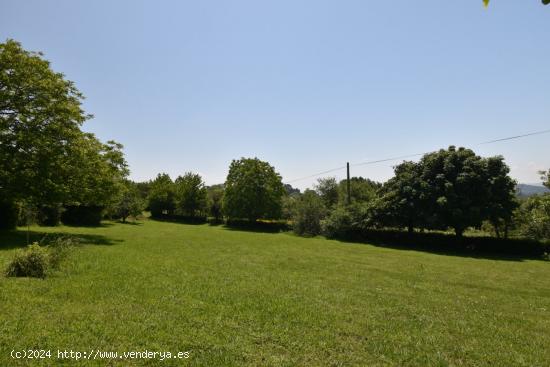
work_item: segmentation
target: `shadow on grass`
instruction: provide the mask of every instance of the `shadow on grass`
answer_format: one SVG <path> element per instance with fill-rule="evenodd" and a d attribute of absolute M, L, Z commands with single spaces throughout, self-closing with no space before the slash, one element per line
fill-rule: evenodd
<path fill-rule="evenodd" d="M 143 224 L 143 222 L 133 221 L 128 221 L 124 222 L 120 220 L 115 222 L 118 224 L 124 225 L 137 226 L 142 226 Z"/>
<path fill-rule="evenodd" d="M 48 232 L 30 231 L 28 236 L 29 243 L 37 242 L 58 237 L 69 236 L 76 239 L 80 244 L 87 245 L 105 245 L 107 246 L 122 242 L 122 240 L 114 240 L 102 235 L 96 235 L 77 233 L 55 232 Z M 0 251 L 13 249 L 27 246 L 27 230 L 14 230 L 12 231 L 0 231 Z"/>
<path fill-rule="evenodd" d="M 486 259 L 512 261 L 537 260 L 545 260 L 545 253 L 550 252 L 550 246 L 536 241 L 517 239 L 501 239 L 490 237 L 468 237 L 458 238 L 453 235 L 434 233 L 415 233 L 411 234 L 399 231 L 383 230 L 372 230 L 354 234 L 352 233 L 335 239 L 341 242 L 367 244 L 380 247 L 402 250 L 409 250 L 425 252 L 442 255 Z"/>
<path fill-rule="evenodd" d="M 158 217 L 150 217 L 149 220 L 161 222 L 175 223 L 191 225 L 203 225 L 208 223 L 207 219 L 202 217 L 198 217 L 192 218 L 194 217 L 174 216 L 176 215 L 172 216 L 164 215 L 166 216 Z"/>
<path fill-rule="evenodd" d="M 251 221 L 234 219 L 226 221 L 226 222 L 224 227 L 228 230 L 241 231 L 247 231 L 261 233 L 276 233 L 288 231 L 291 229 L 287 222 L 282 220 L 270 221 Z"/>
<path fill-rule="evenodd" d="M 106 228 L 111 227 L 115 224 L 108 222 L 103 222 L 103 221 L 99 224 L 85 224 L 79 223 L 81 224 L 71 223 L 67 223 L 63 222 L 63 225 L 68 227 L 75 228 L 81 227 L 86 228 Z"/>

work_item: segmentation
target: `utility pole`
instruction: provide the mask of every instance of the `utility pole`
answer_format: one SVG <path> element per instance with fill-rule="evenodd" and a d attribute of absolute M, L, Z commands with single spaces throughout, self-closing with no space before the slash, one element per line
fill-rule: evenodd
<path fill-rule="evenodd" d="M 347 163 L 347 201 L 348 205 L 351 204 L 351 191 L 350 174 L 350 165 L 348 161 Z"/>

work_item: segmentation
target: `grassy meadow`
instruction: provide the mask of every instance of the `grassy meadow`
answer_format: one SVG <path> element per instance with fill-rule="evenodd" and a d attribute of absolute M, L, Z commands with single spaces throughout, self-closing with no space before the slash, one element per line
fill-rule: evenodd
<path fill-rule="evenodd" d="M 80 237 L 83 243 L 75 248 L 62 268 L 44 280 L 0 277 L 0 366 L 26 365 L 221 366 L 548 366 L 550 360 L 550 262 L 515 258 L 496 259 L 453 256 L 325 240 L 321 238 L 302 238 L 286 233 L 267 233 L 231 230 L 222 226 L 190 225 L 145 220 L 136 224 L 105 223 L 99 228 L 63 227 L 48 228 L 31 227 L 31 236 L 36 239 L 47 233 L 70 233 Z M 122 351 L 191 351 L 188 360 L 80 360 L 14 360 L 9 356 L 12 349 L 56 349 Z M 25 244 L 25 230 L 0 234 L 0 267 L 3 271 L 16 250 Z"/>

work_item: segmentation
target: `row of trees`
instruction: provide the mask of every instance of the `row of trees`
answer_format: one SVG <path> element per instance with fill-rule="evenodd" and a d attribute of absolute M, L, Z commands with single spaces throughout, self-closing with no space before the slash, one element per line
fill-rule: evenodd
<path fill-rule="evenodd" d="M 228 219 L 245 219 L 252 222 L 264 218 L 281 218 L 282 198 L 286 191 L 282 183 L 281 178 L 269 164 L 258 159 L 242 158 L 231 163 L 227 179 L 224 184 L 207 187 L 199 174 L 188 173 L 178 177 L 173 181 L 167 173 L 160 174 L 153 180 L 147 183 L 137 184 L 142 185 L 152 216 L 157 218 L 177 216 L 192 220 L 199 220 L 210 216 L 219 221 L 224 217 Z"/>
<path fill-rule="evenodd" d="M 460 238 L 468 227 L 489 230 L 499 237 L 507 237 L 512 229 L 519 235 L 539 240 L 550 239 L 550 194 L 521 200 L 516 197 L 516 182 L 509 177 L 509 169 L 502 157 L 481 158 L 469 149 L 450 147 L 449 149 L 427 154 L 418 162 L 404 162 L 395 167 L 395 176 L 383 185 L 360 178 L 351 178 L 352 192 L 350 205 L 345 195 L 345 181 L 338 183 L 334 178 L 320 179 L 314 190 L 308 190 L 302 195 L 288 199 L 287 217 L 292 219 L 295 231 L 300 234 L 315 235 L 322 233 L 331 237 L 345 236 L 352 232 L 384 228 L 400 228 L 412 232 L 416 230 L 443 230 L 452 229 Z M 542 172 L 545 185 L 550 187 L 550 172 Z"/>
<path fill-rule="evenodd" d="M 65 79 L 63 74 L 55 72 L 50 68 L 49 62 L 43 59 L 42 54 L 24 50 L 18 42 L 9 40 L 0 45 L 0 228 L 13 228 L 21 217 L 26 218 L 32 213 L 37 213 L 40 221 L 46 224 L 56 224 L 63 212 L 65 222 L 79 222 L 80 218 L 101 217 L 104 209 L 110 208 L 113 212 L 127 186 L 126 178 L 129 172 L 120 144 L 113 141 L 102 143 L 94 135 L 81 130 L 82 124 L 93 116 L 84 113 L 81 105 L 84 98 L 72 82 Z"/>
<path fill-rule="evenodd" d="M 546 197 L 530 199 L 522 204 L 516 196 L 516 183 L 509 175 L 509 169 L 501 156 L 482 158 L 469 149 L 451 147 L 447 149 L 427 154 L 418 162 L 404 162 L 395 167 L 395 176 L 383 184 L 359 177 L 353 177 L 350 181 L 350 197 L 348 197 L 347 182 L 329 178 L 320 179 L 313 190 L 300 191 L 282 183 L 281 177 L 271 165 L 258 159 L 242 158 L 231 163 L 226 182 L 222 185 L 207 187 L 199 175 L 188 172 L 174 181 L 166 174 L 161 174 L 153 181 L 141 184 L 153 217 L 180 216 L 193 219 L 211 217 L 218 221 L 224 218 L 228 220 L 247 220 L 253 223 L 260 219 L 267 220 L 283 219 L 291 223 L 298 234 L 309 235 L 324 234 L 331 237 L 344 236 L 349 232 L 384 228 L 399 228 L 412 232 L 416 230 L 453 230 L 460 238 L 468 228 L 480 228 L 490 226 L 497 237 L 507 237 L 510 229 L 517 229 L 520 222 L 532 228 L 523 232 L 533 238 L 543 238 L 548 221 Z M 544 179 L 550 179 L 547 171 Z"/>

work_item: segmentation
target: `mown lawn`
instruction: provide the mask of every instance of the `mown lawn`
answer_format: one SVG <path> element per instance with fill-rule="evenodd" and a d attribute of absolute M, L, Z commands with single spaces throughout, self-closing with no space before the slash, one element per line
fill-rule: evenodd
<path fill-rule="evenodd" d="M 408 366 L 550 366 L 550 262 L 516 259 L 490 259 L 447 256 L 317 239 L 305 239 L 290 235 L 235 231 L 224 228 L 146 221 L 138 225 L 107 223 L 100 228 L 30 228 L 34 232 L 59 232 L 79 234 L 86 243 L 75 249 L 63 269 L 44 280 L 0 277 L 0 366 L 25 365 L 121 365 L 258 366 L 372 366 L 385 365 Z M 188 360 L 73 361 L 69 360 L 14 360 L 9 356 L 12 349 L 56 349 L 120 351 L 191 351 Z M 2 271 L 24 237 L 24 232 L 0 235 L 0 267 Z"/>

